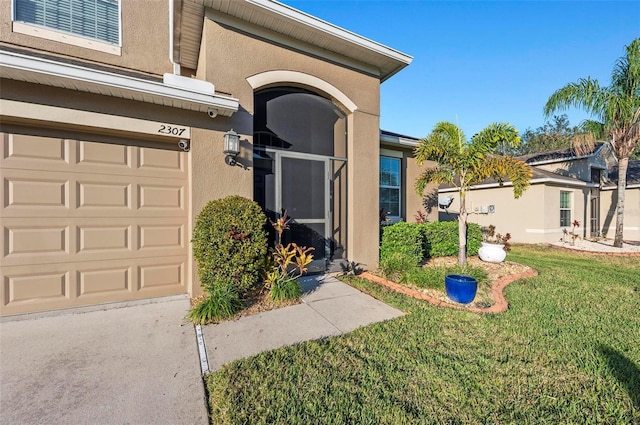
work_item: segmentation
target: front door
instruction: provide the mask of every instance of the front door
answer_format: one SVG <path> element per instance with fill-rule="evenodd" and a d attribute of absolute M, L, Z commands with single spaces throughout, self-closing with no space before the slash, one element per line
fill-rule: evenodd
<path fill-rule="evenodd" d="M 283 152 L 275 152 L 276 201 L 275 206 L 278 213 L 285 211 L 291 219 L 289 223 L 289 230 L 283 233 L 283 244 L 294 242 L 300 246 L 313 247 L 314 260 L 308 267 L 308 272 L 324 272 L 330 255 L 330 247 L 329 243 L 330 229 L 329 185 L 330 181 L 329 170 L 329 159 L 318 155 Z"/>

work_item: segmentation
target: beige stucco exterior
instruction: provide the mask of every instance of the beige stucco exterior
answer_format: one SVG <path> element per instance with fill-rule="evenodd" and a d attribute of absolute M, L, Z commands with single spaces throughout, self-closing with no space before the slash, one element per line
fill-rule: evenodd
<path fill-rule="evenodd" d="M 108 53 L 91 48 L 83 47 L 66 42 L 50 41 L 51 36 L 42 28 L 38 28 L 39 32 L 21 33 L 13 30 L 15 25 L 12 21 L 12 0 L 0 0 L 0 38 L 3 44 L 23 47 L 46 52 L 68 58 L 73 58 L 156 75 L 161 75 L 166 72 L 172 72 L 172 67 L 169 55 L 169 36 L 168 25 L 169 13 L 168 2 L 161 0 L 145 0 L 125 1 L 121 2 L 122 30 L 121 49 L 119 54 Z M 68 34 L 66 38 L 75 38 Z"/>
<path fill-rule="evenodd" d="M 575 231 L 581 238 L 614 237 L 615 229 L 616 190 L 610 184 L 603 186 L 608 177 L 608 172 L 616 161 L 607 144 L 603 145 L 590 154 L 579 157 L 569 155 L 560 159 L 557 152 L 535 154 L 542 160 L 529 162 L 534 170 L 533 182 L 520 199 L 514 199 L 512 189 L 508 182 L 503 188 L 491 182 L 475 186 L 467 193 L 467 210 L 469 214 L 469 221 L 486 227 L 492 224 L 496 226 L 496 233 L 511 233 L 513 243 L 551 243 L 563 240 L 570 241 L 569 233 Z M 628 240 L 640 241 L 640 188 L 636 186 L 627 188 L 625 195 L 624 238 Z M 576 219 L 580 225 L 574 229 L 572 225 L 560 226 L 560 202 L 561 192 L 568 192 L 570 196 L 571 224 Z M 454 220 L 459 207 L 458 193 L 450 188 L 439 190 L 441 196 L 454 195 L 454 201 L 447 213 L 441 209 L 439 214 L 440 220 Z"/>
<path fill-rule="evenodd" d="M 181 73 L 213 84 L 207 99 L 214 97 L 212 109 L 192 107 L 175 93 L 166 94 L 162 75 L 177 70 L 170 58 L 169 0 L 122 0 L 121 46 L 95 48 L 57 34 L 54 42 L 45 37 L 47 32 L 11 22 L 11 0 L 0 0 L 0 47 L 21 60 L 26 57 L 38 66 L 72 67 L 77 72 L 126 76 L 134 86 L 156 91 L 149 96 L 137 94 L 137 88 L 111 90 L 108 81 L 76 84 L 72 73 L 47 80 L 43 70 L 13 70 L 1 80 L 0 127 L 7 141 L 4 158 L 9 165 L 1 169 L 5 187 L 28 187 L 13 182 L 14 174 L 25 180 L 12 157 L 14 151 L 31 158 L 28 173 L 31 179 L 46 181 L 53 178 L 43 159 L 37 159 L 36 144 L 12 142 L 35 136 L 49 147 L 68 146 L 66 164 L 51 181 L 64 180 L 63 187 L 79 187 L 84 178 L 98 183 L 102 165 L 94 169 L 82 166 L 80 146 L 111 148 L 116 162 L 124 147 L 131 168 L 119 180 L 133 182 L 124 189 L 91 186 L 113 196 L 113 203 L 124 196 L 128 213 L 118 220 L 133 223 L 120 233 L 96 232 L 105 238 L 93 243 L 143 256 L 142 265 L 130 263 L 126 273 L 103 274 L 120 277 L 122 281 L 111 284 L 97 275 L 91 296 L 81 296 L 81 271 L 71 266 L 82 252 L 75 244 L 66 243 L 89 219 L 83 209 L 65 209 L 62 249 L 65 254 L 42 262 L 36 248 L 29 252 L 28 243 L 37 244 L 39 229 L 47 229 L 48 247 L 56 247 L 56 225 L 46 212 L 21 222 L 10 201 L 3 203 L 3 234 L 27 235 L 16 245 L 8 240 L 3 243 L 1 315 L 178 293 L 201 294 L 190 245 L 191 232 L 198 213 L 208 201 L 234 194 L 253 198 L 253 104 L 255 91 L 265 87 L 290 86 L 304 88 L 332 101 L 345 115 L 348 128 L 346 151 L 335 153 L 344 159 L 333 162 L 335 185 L 341 188 L 340 208 L 333 208 L 333 237 L 346 247 L 346 257 L 372 269 L 378 262 L 379 121 L 381 77 L 370 64 L 344 65 L 354 60 L 329 60 L 305 52 L 306 44 L 207 8 L 200 41 L 198 69 L 181 69 Z M 179 198 L 169 189 L 150 218 L 141 215 L 145 191 L 134 182 L 162 177 L 145 175 L 140 160 L 145 154 L 147 158 L 180 158 Z M 157 246 L 175 246 L 176 232 L 169 229 L 179 226 L 179 247 L 170 253 L 166 268 L 178 266 L 180 277 L 161 288 L 162 273 L 151 273 L 152 257 L 144 257 L 141 226 L 149 218 L 155 227 L 145 233 Z M 223 134 L 233 128 L 241 137 L 240 166 L 227 166 L 223 149 Z M 406 179 L 412 181 L 417 170 L 405 149 Z M 53 270 L 63 278 L 39 284 L 38 276 Z M 172 201 L 180 203 L 180 216 L 162 213 Z M 405 198 L 405 208 L 410 211 L 419 208 L 418 196 Z M 109 270 L 97 257 L 92 257 L 94 270 Z M 146 267 L 147 287 L 156 290 L 138 291 Z M 184 140 L 190 144 L 189 152 L 180 152 L 177 141 Z M 81 200 L 73 198 L 74 191 L 67 193 L 69 205 L 81 205 Z M 21 247 L 22 263 L 17 264 L 15 246 Z M 179 88 L 188 99 L 191 88 Z M 169 126 L 178 133 L 162 132 Z M 126 247 L 118 246 L 125 234 Z M 98 214 L 110 215 L 107 207 Z M 209 86 L 200 85 L 198 95 Z M 117 265 L 118 256 L 108 260 Z M 3 200 L 14 195 L 6 192 Z"/>
<path fill-rule="evenodd" d="M 623 235 L 625 240 L 636 241 L 640 241 L 640 187 L 634 187 L 626 189 L 625 196 L 625 203 L 624 218 Z M 617 189 L 609 189 L 600 191 L 600 210 L 602 235 L 606 234 L 609 239 L 615 237 L 616 219 Z"/>
<path fill-rule="evenodd" d="M 580 188 L 568 188 L 554 185 L 534 184 L 518 199 L 514 199 L 511 187 L 500 187 L 477 190 L 471 190 L 467 195 L 468 221 L 486 227 L 492 224 L 496 226 L 496 232 L 502 234 L 511 233 L 512 241 L 518 243 L 538 243 L 557 242 L 562 238 L 565 227 L 560 227 L 560 191 L 566 191 L 571 193 L 572 205 L 572 217 L 580 222 L 581 226 L 576 231 L 583 235 L 585 219 L 585 190 Z M 459 209 L 459 199 L 457 194 L 450 194 L 455 196 L 453 204 L 448 208 L 449 214 L 441 210 L 439 218 L 443 221 L 453 219 Z M 490 205 L 494 205 L 494 212 L 490 212 Z M 572 227 L 566 230 L 571 231 Z"/>

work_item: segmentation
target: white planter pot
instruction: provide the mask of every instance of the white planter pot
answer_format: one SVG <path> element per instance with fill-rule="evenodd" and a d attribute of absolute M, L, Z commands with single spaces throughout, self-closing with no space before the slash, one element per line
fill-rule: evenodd
<path fill-rule="evenodd" d="M 504 261 L 506 257 L 506 251 L 504 251 L 504 245 L 485 242 L 481 242 L 481 246 L 478 252 L 479 257 L 482 261 L 494 263 L 499 263 Z"/>

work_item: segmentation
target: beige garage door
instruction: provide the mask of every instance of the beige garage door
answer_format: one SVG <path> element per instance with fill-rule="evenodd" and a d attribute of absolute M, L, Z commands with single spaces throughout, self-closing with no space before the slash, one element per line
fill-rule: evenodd
<path fill-rule="evenodd" d="M 0 133 L 2 140 L 0 170 L 3 203 L 1 213 L 3 254 L 0 265 L 2 280 L 0 307 L 2 315 L 186 293 L 187 266 L 188 174 L 186 153 L 163 149 L 161 144 L 111 144 Z"/>

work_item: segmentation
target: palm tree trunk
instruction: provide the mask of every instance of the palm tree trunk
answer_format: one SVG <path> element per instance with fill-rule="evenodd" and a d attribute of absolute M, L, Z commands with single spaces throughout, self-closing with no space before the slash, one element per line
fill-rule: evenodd
<path fill-rule="evenodd" d="M 467 222 L 466 199 L 465 193 L 460 193 L 460 207 L 458 220 L 459 222 L 459 243 L 458 264 L 463 267 L 466 263 L 466 242 Z"/>
<path fill-rule="evenodd" d="M 623 244 L 623 233 L 624 211 L 624 207 L 626 184 L 626 179 L 629 157 L 624 157 L 619 160 L 618 167 L 617 205 L 616 210 L 616 226 L 614 244 L 615 247 L 622 248 Z"/>

